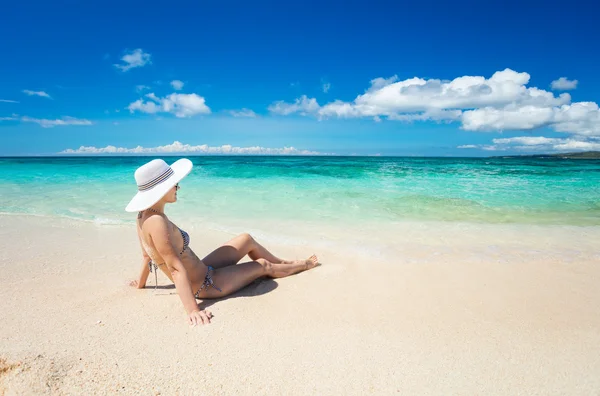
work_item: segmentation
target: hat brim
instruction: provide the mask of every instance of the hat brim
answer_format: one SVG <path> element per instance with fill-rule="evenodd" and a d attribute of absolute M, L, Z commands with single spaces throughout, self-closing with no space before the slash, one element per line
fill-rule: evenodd
<path fill-rule="evenodd" d="M 125 209 L 128 212 L 137 212 L 145 210 L 149 208 L 156 203 L 174 186 L 186 176 L 189 174 L 193 166 L 192 162 L 188 159 L 184 158 L 176 161 L 171 166 L 173 173 L 169 178 L 151 189 L 146 191 L 140 191 L 134 196 Z"/>

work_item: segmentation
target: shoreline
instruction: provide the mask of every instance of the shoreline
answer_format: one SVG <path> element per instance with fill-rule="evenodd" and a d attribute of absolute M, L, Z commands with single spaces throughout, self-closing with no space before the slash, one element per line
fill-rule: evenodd
<path fill-rule="evenodd" d="M 0 336 L 0 358 L 8 365 L 18 365 L 0 375 L 0 389 L 9 394 L 153 393 L 260 394 L 476 394 L 591 394 L 600 388 L 600 306 L 598 253 L 583 242 L 581 252 L 566 259 L 566 251 L 525 256 L 509 243 L 485 254 L 450 247 L 435 254 L 418 250 L 432 241 L 421 241 L 419 232 L 405 236 L 393 262 L 388 255 L 369 259 L 337 250 L 317 250 L 322 266 L 288 278 L 257 281 L 229 298 L 200 302 L 215 314 L 213 324 L 189 329 L 177 292 L 160 273 L 156 292 L 152 276 L 145 290 L 135 290 L 124 285 L 139 271 L 139 249 L 135 233 L 127 227 L 102 226 L 64 221 L 47 221 L 29 216 L 0 216 L 0 221 L 0 269 L 7 275 L 0 283 L 4 329 Z M 192 249 L 201 257 L 233 235 L 201 229 L 189 229 Z M 284 258 L 299 258 L 313 254 L 312 246 L 269 243 L 265 246 Z M 480 233 L 480 245 L 492 242 L 493 233 Z M 543 252 L 545 247 L 538 238 L 526 242 Z M 459 241 L 461 234 L 445 238 Z M 550 233 L 546 238 L 564 237 Z M 468 237 L 461 247 L 470 246 Z"/>
<path fill-rule="evenodd" d="M 213 242 L 202 247 L 200 258 L 230 238 L 241 233 L 248 232 L 260 241 L 277 246 L 327 250 L 338 254 L 387 261 L 392 260 L 406 262 L 402 257 L 419 261 L 435 262 L 446 254 L 453 254 L 463 260 L 474 262 L 485 261 L 487 257 L 495 257 L 503 261 L 525 262 L 532 260 L 600 261 L 600 254 L 595 241 L 600 240 L 600 226 L 578 225 L 507 224 L 431 221 L 416 221 L 390 222 L 386 225 L 378 224 L 364 224 L 361 229 L 334 224 L 306 222 L 302 223 L 294 222 L 263 223 L 257 226 L 250 220 L 240 220 L 240 225 L 233 227 L 222 226 L 192 218 L 183 219 L 175 213 L 171 218 L 177 225 L 190 232 L 205 235 L 218 235 Z M 67 217 L 61 215 L 17 214 L 0 212 L 0 218 L 30 218 L 45 223 L 58 223 L 64 226 L 88 226 L 99 229 L 112 229 L 129 234 L 135 223 L 102 223 L 92 220 Z"/>

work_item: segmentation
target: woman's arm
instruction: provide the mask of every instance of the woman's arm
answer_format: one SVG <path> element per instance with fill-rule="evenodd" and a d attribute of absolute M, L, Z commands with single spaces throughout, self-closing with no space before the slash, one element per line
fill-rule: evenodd
<path fill-rule="evenodd" d="M 131 285 L 134 286 L 138 288 L 139 289 L 144 289 L 149 275 L 149 268 L 150 258 L 146 256 L 142 258 L 142 266 L 139 277 L 138 281 L 132 281 L 136 283 Z"/>
<path fill-rule="evenodd" d="M 130 285 L 139 289 L 143 289 L 145 287 L 150 270 L 149 269 L 149 264 L 151 259 L 145 250 L 142 242 L 139 227 L 138 228 L 138 238 L 140 246 L 142 253 L 142 267 L 139 275 L 139 279 L 131 281 Z"/>
<path fill-rule="evenodd" d="M 171 274 L 177 290 L 184 307 L 188 315 L 188 322 L 193 325 L 205 323 L 209 323 L 209 317 L 206 312 L 200 311 L 191 287 L 191 283 L 186 270 L 177 253 L 174 248 L 169 236 L 169 227 L 168 222 L 163 216 L 153 216 L 144 222 L 149 228 L 150 233 L 156 249 L 165 262 Z"/>

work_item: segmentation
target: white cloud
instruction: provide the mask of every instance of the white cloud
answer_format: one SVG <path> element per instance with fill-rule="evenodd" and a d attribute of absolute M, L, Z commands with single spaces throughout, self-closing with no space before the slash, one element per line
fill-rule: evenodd
<path fill-rule="evenodd" d="M 268 109 L 271 113 L 283 115 L 290 115 L 288 114 L 298 113 L 302 115 L 313 114 L 318 112 L 320 108 L 319 104 L 317 103 L 316 99 L 312 98 L 309 99 L 305 94 L 300 99 L 296 99 L 295 103 L 291 104 L 281 101 L 276 102 L 269 106 Z"/>
<path fill-rule="evenodd" d="M 47 119 L 40 119 L 24 116 L 19 119 L 23 122 L 27 122 L 36 123 L 45 128 L 49 128 L 57 126 L 85 126 L 94 124 L 90 120 L 84 119 L 79 119 L 72 117 L 65 116 L 60 119 L 53 119 L 55 120 Z"/>
<path fill-rule="evenodd" d="M 600 150 L 600 143 L 585 141 L 579 141 L 571 139 L 567 139 L 567 141 L 554 145 L 554 150 L 566 151 L 570 150 L 577 151 Z"/>
<path fill-rule="evenodd" d="M 328 93 L 329 89 L 330 91 L 331 85 L 331 84 L 327 82 L 325 82 L 324 84 L 323 82 L 322 88 L 324 93 Z"/>
<path fill-rule="evenodd" d="M 506 150 L 506 148 L 493 145 L 474 145 L 470 144 L 468 145 L 461 145 L 456 147 L 459 149 L 479 149 L 487 151 L 502 151 Z"/>
<path fill-rule="evenodd" d="M 596 141 L 582 140 L 582 138 L 549 138 L 541 136 L 523 136 L 519 137 L 492 139 L 493 145 L 466 145 L 458 146 L 459 149 L 477 149 L 503 151 L 509 150 L 515 150 L 527 152 L 556 152 L 575 151 L 600 150 L 600 142 Z"/>
<path fill-rule="evenodd" d="M 554 90 L 572 90 L 576 88 L 578 84 L 578 80 L 569 80 L 565 77 L 561 77 L 557 80 L 553 80 L 551 84 L 551 88 Z"/>
<path fill-rule="evenodd" d="M 123 64 L 114 64 L 115 67 L 125 72 L 133 68 L 142 67 L 148 64 L 151 64 L 151 55 L 145 52 L 141 49 L 136 49 L 131 52 L 124 55 L 121 59 L 123 62 Z"/>
<path fill-rule="evenodd" d="M 504 148 L 491 145 L 484 145 L 480 148 L 486 151 L 502 151 L 507 150 Z"/>
<path fill-rule="evenodd" d="M 58 126 L 84 126 L 93 125 L 92 121 L 85 119 L 79 119 L 72 117 L 66 116 L 59 119 L 42 119 L 34 118 L 26 116 L 19 117 L 19 114 L 13 114 L 9 117 L 0 117 L 0 121 L 19 121 L 27 123 L 36 123 L 45 128 L 50 128 Z"/>
<path fill-rule="evenodd" d="M 359 110 L 351 104 L 340 100 L 337 100 L 321 108 L 314 97 L 310 99 L 304 96 L 296 101 L 295 105 L 291 105 L 284 102 L 276 102 L 278 108 L 285 110 L 279 114 L 286 115 L 297 112 L 303 115 L 310 113 L 316 114 L 319 118 L 332 116 L 336 116 L 342 118 L 351 118 L 364 116 Z M 378 114 L 370 114 L 374 117 L 379 116 Z M 303 107 L 303 112 L 297 111 Z"/>
<path fill-rule="evenodd" d="M 9 103 L 20 103 L 20 102 L 13 100 L 0 99 L 0 102 Z"/>
<path fill-rule="evenodd" d="M 515 143 L 521 145 L 532 146 L 541 145 L 554 144 L 562 142 L 565 139 L 540 137 L 526 136 L 523 137 L 501 138 L 492 140 L 494 144 L 511 144 Z"/>
<path fill-rule="evenodd" d="M 52 99 L 50 95 L 43 91 L 37 91 L 27 90 L 23 90 L 23 94 L 24 93 L 30 96 L 36 96 L 45 97 L 51 99 Z"/>
<path fill-rule="evenodd" d="M 503 109 L 498 109 L 491 107 L 465 111 L 462 115 L 462 124 L 463 129 L 471 131 L 510 130 L 518 129 L 525 130 L 537 129 L 543 126 L 549 125 L 553 115 L 553 107 L 547 107 L 525 106 L 522 107 L 512 106 L 508 106 Z"/>
<path fill-rule="evenodd" d="M 408 121 L 406 122 L 415 121 L 425 121 L 429 120 L 436 121 L 455 121 L 459 120 L 462 114 L 461 110 L 429 110 L 422 113 L 402 114 L 392 114 L 387 118 L 391 120 Z"/>
<path fill-rule="evenodd" d="M 384 117 L 389 119 L 408 122 L 417 121 L 460 122 L 464 130 L 475 131 L 529 130 L 549 127 L 559 132 L 589 136 L 600 136 L 600 113 L 595 102 L 571 102 L 571 97 L 567 92 L 556 96 L 551 92 L 534 87 L 528 87 L 530 74 L 506 69 L 495 73 L 489 78 L 478 76 L 462 76 L 450 81 L 431 79 L 427 80 L 416 77 L 399 81 L 397 76 L 387 78 L 378 78 L 371 80 L 369 89 L 350 102 L 338 100 L 320 106 L 315 99 L 302 96 L 292 103 L 281 101 L 274 102 L 268 109 L 273 113 L 283 115 L 297 114 L 314 116 L 320 119 L 333 117 L 342 118 L 371 117 L 377 121 Z"/>
<path fill-rule="evenodd" d="M 372 80 L 371 81 L 371 86 L 369 90 L 370 91 L 375 91 L 379 89 L 389 85 L 397 81 L 398 79 L 397 75 L 395 75 L 387 79 L 379 77 Z"/>
<path fill-rule="evenodd" d="M 551 106 L 564 104 L 570 102 L 570 96 L 566 93 L 557 98 L 552 93 L 537 89 L 525 87 L 531 77 L 526 73 L 518 73 L 508 69 L 496 73 L 490 78 L 467 76 L 457 78 L 451 81 L 427 80 L 416 78 L 394 82 L 396 78 L 373 80 L 371 88 L 364 94 L 357 97 L 353 103 L 348 103 L 360 116 L 371 116 L 375 115 L 386 116 L 404 113 L 416 113 L 443 110 L 461 110 L 491 106 L 496 108 L 516 103 L 523 105 Z M 335 114 L 325 105 L 322 109 L 330 115 Z"/>
<path fill-rule="evenodd" d="M 11 114 L 11 116 L 1 117 L 0 116 L 0 121 L 9 121 L 18 120 L 19 115 L 15 113 Z"/>
<path fill-rule="evenodd" d="M 258 116 L 257 115 L 253 110 L 245 108 L 240 109 L 242 110 L 230 110 L 229 113 L 234 117 L 249 117 L 253 118 Z"/>
<path fill-rule="evenodd" d="M 595 102 L 579 102 L 563 106 L 559 109 L 555 109 L 555 123 L 553 127 L 556 131 L 561 132 L 570 133 L 587 136 L 600 136 L 600 110 L 598 106 Z"/>
<path fill-rule="evenodd" d="M 77 149 L 66 149 L 59 154 L 155 154 L 186 153 L 228 155 L 325 155 L 315 151 L 304 150 L 300 150 L 293 147 L 275 148 L 267 148 L 258 146 L 248 147 L 235 147 L 230 145 L 226 145 L 211 147 L 207 145 L 198 145 L 194 146 L 187 144 L 183 144 L 177 140 L 168 145 L 149 148 L 138 146 L 134 148 L 127 148 L 111 146 L 110 145 L 103 148 L 98 148 L 91 146 L 82 146 Z"/>
<path fill-rule="evenodd" d="M 205 103 L 205 99 L 197 94 L 183 94 L 173 93 L 163 98 L 159 98 L 154 93 L 150 93 L 144 96 L 151 100 L 147 101 L 140 99 L 132 103 L 127 107 L 131 113 L 138 111 L 151 114 L 160 113 L 170 113 L 180 118 L 189 117 L 199 114 L 210 114 L 211 110 Z"/>
<path fill-rule="evenodd" d="M 140 93 L 144 91 L 144 90 L 148 90 L 152 88 L 151 87 L 146 85 L 142 85 L 136 85 L 135 89 L 137 93 Z"/>
<path fill-rule="evenodd" d="M 146 94 L 145 96 L 155 101 L 159 101 L 160 99 L 153 93 L 148 93 L 150 94 Z"/>
<path fill-rule="evenodd" d="M 184 84 L 182 81 L 178 80 L 174 80 L 170 82 L 171 86 L 176 90 L 180 90 L 183 88 Z"/>
<path fill-rule="evenodd" d="M 161 111 L 161 106 L 155 103 L 150 101 L 144 102 L 143 99 L 138 99 L 137 101 L 130 103 L 128 108 L 132 114 L 135 110 L 145 113 L 154 114 Z"/>
<path fill-rule="evenodd" d="M 524 130 L 532 130 L 548 126 L 559 132 L 588 136 L 600 136 L 600 110 L 597 104 L 593 102 L 577 102 L 556 107 L 521 106 L 509 105 L 502 109 L 497 109 L 490 107 L 466 111 L 462 115 L 463 129 L 473 131 Z"/>

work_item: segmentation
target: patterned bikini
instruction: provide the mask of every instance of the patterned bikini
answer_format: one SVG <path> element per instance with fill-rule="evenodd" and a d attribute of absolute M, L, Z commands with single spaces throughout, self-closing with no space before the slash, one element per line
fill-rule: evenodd
<path fill-rule="evenodd" d="M 211 273 L 214 272 L 214 268 L 211 266 L 207 266 L 207 272 L 205 276 L 204 280 L 200 287 L 194 295 L 198 299 L 200 299 L 199 295 L 202 290 L 207 288 L 211 286 L 218 291 L 221 292 L 223 291 L 215 285 L 213 281 Z M 150 272 L 153 272 L 152 268 L 154 265 L 155 281 L 155 290 L 157 287 L 157 271 L 159 265 L 164 265 L 165 263 L 156 264 L 149 253 L 154 251 L 148 246 L 142 238 L 142 244 L 145 250 L 151 258 L 150 262 L 148 264 Z M 190 242 L 190 238 L 189 234 L 185 231 L 176 226 L 180 233 L 182 237 L 183 241 L 183 247 L 179 254 L 182 255 L 188 247 Z M 142 215 L 142 212 L 138 212 L 138 219 L 140 219 Z M 160 213 L 151 209 L 147 209 L 157 213 Z"/>

